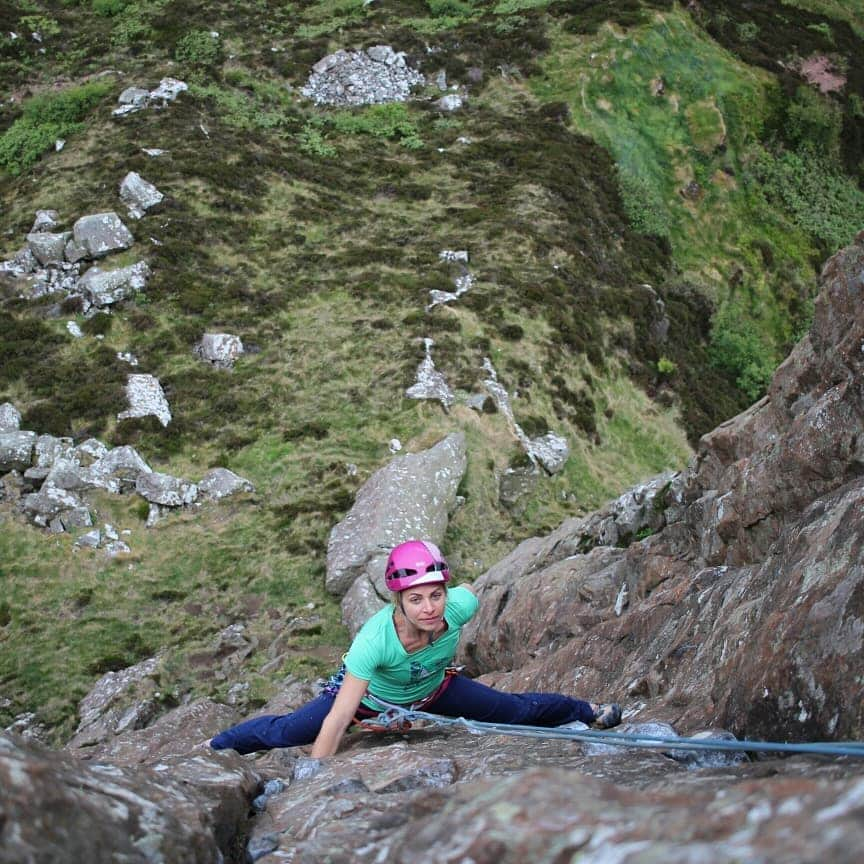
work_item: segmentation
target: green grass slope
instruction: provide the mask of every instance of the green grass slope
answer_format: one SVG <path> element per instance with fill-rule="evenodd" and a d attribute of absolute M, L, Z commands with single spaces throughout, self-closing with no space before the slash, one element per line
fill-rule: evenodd
<path fill-rule="evenodd" d="M 119 208 L 118 183 L 134 169 L 167 195 L 162 204 L 132 228 L 139 242 L 111 264 L 146 258 L 154 273 L 146 292 L 111 315 L 84 320 L 72 307 L 53 317 L 55 298 L 25 302 L 0 283 L 0 396 L 21 408 L 27 429 L 135 445 L 155 469 L 196 479 L 213 465 L 225 465 L 255 482 L 256 494 L 145 528 L 140 499 L 100 497 L 97 518 L 128 530 L 132 554 L 110 561 L 26 526 L 0 504 L 0 723 L 33 709 L 61 741 L 73 727 L 75 704 L 99 675 L 164 650 L 160 695 L 168 705 L 190 693 L 223 696 L 237 675 L 250 682 L 249 708 L 262 703 L 287 673 L 313 676 L 327 671 L 346 644 L 336 601 L 322 591 L 327 537 L 367 477 L 388 459 L 391 437 L 417 451 L 457 428 L 468 436 L 469 466 L 445 545 L 460 578 L 473 578 L 525 538 L 594 508 L 641 478 L 685 464 L 695 438 L 747 404 L 806 321 L 818 263 L 856 219 L 859 190 L 850 171 L 845 129 L 856 128 L 854 94 L 804 96 L 714 31 L 716 17 L 693 17 L 672 3 L 430 0 L 210 3 L 187 0 L 0 0 L 0 13 L 18 38 L 0 34 L 2 255 L 20 247 L 37 208 L 57 208 L 67 227 L 80 215 Z M 404 51 L 431 79 L 443 68 L 451 83 L 470 84 L 466 108 L 451 115 L 434 110 L 432 85 L 413 103 L 349 111 L 314 107 L 298 95 L 313 63 L 330 51 L 384 43 Z M 427 336 L 435 339 L 433 358 L 452 386 L 464 394 L 481 390 L 483 357 L 490 357 L 528 434 L 555 431 L 569 438 L 572 454 L 562 474 L 543 480 L 512 508 L 499 503 L 498 480 L 523 458 L 502 417 L 406 400 Z M 166 430 L 153 421 L 116 421 L 128 367 L 114 355 L 131 350 L 166 389 L 175 419 Z M 823 135 L 832 227 L 786 198 L 797 163 Z M 274 669 L 265 649 L 252 654 L 242 672 L 223 672 L 211 646 L 222 627 L 242 620 L 263 647 L 285 632 L 283 660 Z M 184 79 L 191 88 L 167 109 L 111 118 L 117 95 L 128 85 L 152 87 L 165 75 Z M 190 352 L 203 331 L 233 331 L 251 348 L 230 373 L 204 366 Z M 455 304 L 426 311 L 430 289 L 452 289 L 451 274 L 437 259 L 442 249 L 467 249 L 476 284 Z M 779 14 L 815 16 L 843 39 L 856 38 L 849 18 L 827 7 L 806 13 L 767 3 Z M 656 336 L 658 296 L 670 321 L 667 339 Z M 73 341 L 64 325 L 77 319 L 87 338 Z M 168 150 L 154 160 L 141 147 Z"/>

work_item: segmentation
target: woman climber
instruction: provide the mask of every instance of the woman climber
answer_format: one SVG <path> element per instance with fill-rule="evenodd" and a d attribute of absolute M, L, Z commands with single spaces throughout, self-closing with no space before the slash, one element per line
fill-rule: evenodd
<path fill-rule="evenodd" d="M 215 736 L 209 744 L 214 750 L 232 749 L 242 754 L 274 748 L 313 744 L 311 756 L 318 759 L 333 756 L 350 723 L 376 716 L 381 711 L 394 706 L 486 722 L 554 727 L 578 720 L 605 729 L 621 723 L 620 705 L 591 703 L 559 694 L 533 693 L 512 694 L 496 690 L 447 669 L 455 654 L 461 629 L 475 614 L 479 603 L 471 588 L 463 585 L 448 589 L 450 570 L 438 547 L 429 541 L 410 540 L 393 548 L 385 569 L 385 583 L 395 601 L 371 617 L 357 634 L 338 673 L 331 678 L 319 696 L 290 714 L 252 718 Z"/>

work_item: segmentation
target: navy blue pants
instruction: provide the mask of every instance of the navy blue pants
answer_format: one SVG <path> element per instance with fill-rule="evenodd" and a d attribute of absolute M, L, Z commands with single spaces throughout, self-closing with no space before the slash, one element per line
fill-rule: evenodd
<path fill-rule="evenodd" d="M 557 694 L 535 693 L 512 694 L 499 691 L 457 674 L 440 695 L 423 707 L 424 711 L 440 715 L 489 722 L 554 727 L 577 720 L 590 724 L 596 716 L 588 702 Z M 250 719 L 218 734 L 209 742 L 214 750 L 231 749 L 243 754 L 280 747 L 307 745 L 315 740 L 335 698 L 334 694 L 325 692 L 289 715 L 267 715 Z M 358 720 L 369 715 L 369 711 L 358 713 Z"/>

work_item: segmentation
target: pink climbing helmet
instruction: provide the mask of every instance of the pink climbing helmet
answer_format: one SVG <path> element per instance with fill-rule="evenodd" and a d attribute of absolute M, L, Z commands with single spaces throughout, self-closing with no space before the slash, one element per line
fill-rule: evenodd
<path fill-rule="evenodd" d="M 410 540 L 400 544 L 393 548 L 388 558 L 385 573 L 385 582 L 388 589 L 395 592 L 403 591 L 414 586 L 435 583 L 447 583 L 450 579 L 450 572 L 447 563 L 438 547 L 429 541 Z"/>

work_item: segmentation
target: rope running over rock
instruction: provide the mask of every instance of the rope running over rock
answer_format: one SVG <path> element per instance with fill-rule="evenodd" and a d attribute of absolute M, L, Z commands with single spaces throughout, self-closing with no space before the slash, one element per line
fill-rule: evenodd
<path fill-rule="evenodd" d="M 390 727 L 397 731 L 404 730 L 411 721 L 420 720 L 439 726 L 460 726 L 477 735 L 500 734 L 515 736 L 566 740 L 653 749 L 699 750 L 788 753 L 816 755 L 847 756 L 864 758 L 864 743 L 856 741 L 795 743 L 742 740 L 732 741 L 721 739 L 696 739 L 684 737 L 664 737 L 556 727 L 544 727 L 475 721 L 392 707 L 377 717 L 362 721 L 360 725 L 377 728 Z"/>

